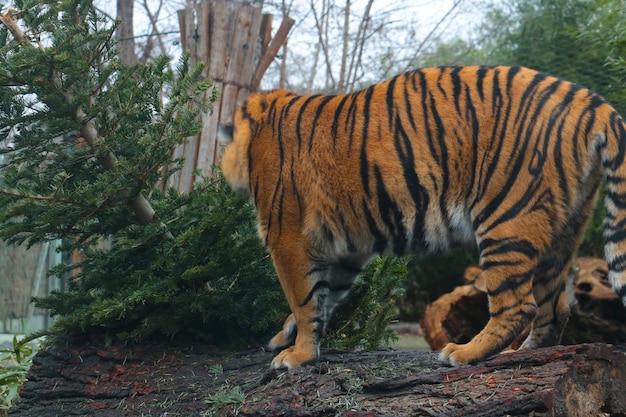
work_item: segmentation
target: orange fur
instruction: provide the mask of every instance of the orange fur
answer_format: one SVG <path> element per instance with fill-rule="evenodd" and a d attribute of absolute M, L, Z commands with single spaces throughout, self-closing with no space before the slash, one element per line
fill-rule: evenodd
<path fill-rule="evenodd" d="M 275 357 L 273 367 L 295 367 L 318 358 L 319 340 L 336 304 L 345 296 L 364 265 L 375 254 L 399 255 L 420 251 L 441 251 L 458 244 L 477 244 L 489 297 L 491 318 L 483 331 L 465 345 L 450 344 L 442 350 L 442 359 L 449 364 L 473 363 L 504 349 L 529 323 L 534 327 L 522 347 L 535 347 L 558 343 L 569 313 L 563 292 L 567 268 L 579 245 L 593 209 L 602 175 L 608 178 L 607 254 L 614 288 L 626 300 L 626 232 L 626 170 L 624 163 L 626 124 L 613 108 L 597 95 L 577 85 L 524 68 L 498 67 L 454 67 L 424 69 L 403 74 L 354 94 L 330 96 L 320 95 L 299 96 L 282 90 L 252 94 L 235 115 L 233 142 L 226 147 L 222 165 L 225 178 L 234 189 L 250 193 L 257 210 L 260 237 L 269 248 L 292 314 L 269 346 L 276 348 L 295 343 Z"/>

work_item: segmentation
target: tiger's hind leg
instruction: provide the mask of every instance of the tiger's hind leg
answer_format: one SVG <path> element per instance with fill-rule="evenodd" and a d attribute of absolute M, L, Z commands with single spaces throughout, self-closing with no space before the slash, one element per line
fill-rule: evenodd
<path fill-rule="evenodd" d="M 466 344 L 462 345 L 451 343 L 445 346 L 441 353 L 441 358 L 444 363 L 455 365 L 474 363 L 500 352 L 507 346 L 535 319 L 538 309 L 533 292 L 533 282 L 538 262 L 539 252 L 537 247 L 541 242 L 536 243 L 524 238 L 528 223 L 519 218 L 517 223 L 520 227 L 514 228 L 510 221 L 504 236 L 499 236 L 492 232 L 480 242 L 481 261 L 488 292 L 490 318 L 485 328 Z"/>

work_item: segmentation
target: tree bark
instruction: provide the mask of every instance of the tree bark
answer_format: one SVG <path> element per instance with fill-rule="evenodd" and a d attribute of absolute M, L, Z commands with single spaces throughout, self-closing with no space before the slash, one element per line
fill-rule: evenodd
<path fill-rule="evenodd" d="M 50 417 L 60 415 L 86 415 L 99 417 L 151 415 L 186 416 L 214 415 L 263 416 L 477 416 L 597 416 L 626 414 L 626 348 L 600 344 L 586 344 L 521 351 L 499 355 L 480 364 L 454 368 L 441 366 L 435 353 L 421 351 L 385 351 L 353 353 L 325 350 L 319 363 L 291 371 L 268 370 L 272 355 L 258 350 L 234 354 L 206 354 L 188 347 L 184 350 L 154 346 L 75 347 L 71 348 L 49 347 L 37 353 L 17 404 L 9 412 L 9 416 L 34 417 Z"/>
<path fill-rule="evenodd" d="M 134 31 L 133 27 L 134 13 L 134 0 L 117 0 L 117 16 L 120 22 L 116 32 L 116 39 L 118 43 L 118 47 L 120 52 L 120 60 L 127 65 L 131 65 L 137 62 L 137 57 L 135 51 Z"/>
<path fill-rule="evenodd" d="M 567 344 L 598 342 L 615 344 L 626 343 L 626 309 L 608 281 L 608 265 L 604 260 L 590 257 L 580 257 L 575 262 L 566 286 L 566 292 L 570 306 L 570 316 L 561 341 Z M 489 319 L 486 287 L 480 275 L 481 271 L 480 266 L 474 265 L 466 269 L 464 279 L 468 284 L 457 287 L 451 292 L 443 295 L 427 307 L 420 322 L 426 339 L 432 349 L 440 350 L 449 342 L 466 343 L 484 327 Z M 529 331 L 527 327 L 512 344 L 510 348 L 517 349 L 525 339 Z"/>

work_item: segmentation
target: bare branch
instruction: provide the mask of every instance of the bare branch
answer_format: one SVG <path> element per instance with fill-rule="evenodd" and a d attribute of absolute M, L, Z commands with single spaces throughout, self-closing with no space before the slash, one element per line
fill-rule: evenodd
<path fill-rule="evenodd" d="M 319 17 L 315 8 L 315 4 L 313 0 L 310 1 L 311 7 L 315 21 L 319 42 L 320 45 L 324 54 L 327 71 L 327 75 L 330 80 L 331 85 L 335 86 L 335 82 L 332 70 L 330 56 L 329 58 L 328 44 L 324 37 L 325 32 L 326 34 L 326 24 L 322 19 L 326 16 L 328 12 L 327 8 L 328 8 L 326 0 L 323 0 L 322 5 L 322 13 Z M 328 86 L 328 80 L 327 82 L 327 88 Z"/>
<path fill-rule="evenodd" d="M 162 35 L 158 28 L 158 23 L 159 17 L 161 13 L 163 5 L 163 0 L 159 0 L 157 10 L 153 13 L 149 6 L 149 0 L 143 0 L 142 5 L 150 21 L 152 28 L 151 32 L 148 39 L 148 44 L 143 53 L 142 60 L 143 61 L 147 60 L 150 55 L 152 47 L 152 38 L 155 37 L 163 54 L 166 52 L 166 48 L 163 39 Z"/>
<path fill-rule="evenodd" d="M 447 12 L 439 20 L 435 25 L 431 31 L 426 35 L 422 41 L 415 50 L 413 56 L 408 61 L 407 68 L 406 66 L 405 71 L 411 69 L 411 65 L 417 58 L 422 51 L 426 44 L 430 42 L 437 32 L 439 28 L 444 22 L 448 20 L 451 15 L 459 6 L 464 0 L 454 0 L 453 4 Z"/>
<path fill-rule="evenodd" d="M 0 15 L 0 21 L 11 33 L 16 41 L 21 45 L 27 44 L 27 38 L 23 31 L 18 27 L 17 23 L 13 20 L 10 6 L 5 12 Z"/>
<path fill-rule="evenodd" d="M 353 50 L 347 81 L 348 79 L 347 86 L 349 89 L 353 89 L 355 85 L 357 77 L 357 69 L 361 64 L 363 51 L 365 44 L 367 27 L 369 22 L 371 10 L 374 0 L 368 0 L 368 2 L 363 16 L 360 23 L 356 38 L 356 44 L 354 52 Z"/>

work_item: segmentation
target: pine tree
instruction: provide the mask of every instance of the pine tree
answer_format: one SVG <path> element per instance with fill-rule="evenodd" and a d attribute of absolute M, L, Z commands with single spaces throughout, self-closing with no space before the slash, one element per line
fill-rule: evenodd
<path fill-rule="evenodd" d="M 218 174 L 198 181 L 191 192 L 183 194 L 164 186 L 185 161 L 172 158 L 174 147 L 199 130 L 198 112 L 208 110 L 217 93 L 211 81 L 201 81 L 202 67 L 190 68 L 185 55 L 174 74 L 166 57 L 148 63 L 129 66 L 120 62 L 113 38 L 115 26 L 98 14 L 89 0 L 40 1 L 22 0 L 0 16 L 0 226 L 0 238 L 15 244 L 29 245 L 52 240 L 63 241 L 60 251 L 82 251 L 85 259 L 76 264 L 58 265 L 49 273 L 61 276 L 74 273 L 68 290 L 35 300 L 36 305 L 59 317 L 50 333 L 54 340 L 68 340 L 68 336 L 94 336 L 138 341 L 163 337 L 235 347 L 266 341 L 280 326 L 289 312 L 267 252 L 258 241 L 253 206 L 248 200 L 233 194 Z M 349 334 L 374 346 L 389 335 L 383 330 L 391 317 L 389 299 L 399 278 L 396 272 L 395 281 L 376 273 L 368 283 L 374 296 L 365 288 L 366 301 L 383 304 L 384 316 L 374 323 L 369 310 L 355 316 L 352 310 Z M 383 272 L 394 268 L 387 262 L 383 262 Z M 100 244 L 104 239 L 110 243 L 107 248 Z M 366 335 L 375 327 L 373 336 Z"/>
<path fill-rule="evenodd" d="M 0 236 L 18 244 L 25 241 L 29 244 L 48 239 L 64 239 L 81 248 L 133 224 L 146 225 L 154 221 L 155 212 L 146 195 L 166 180 L 164 167 L 169 166 L 168 174 L 174 173 L 182 161 L 171 161 L 169 155 L 173 146 L 198 129 L 195 113 L 209 104 L 200 102 L 201 92 L 212 87 L 210 83 L 197 81 L 201 67 L 190 72 L 184 60 L 179 69 L 176 83 L 164 57 L 151 64 L 130 67 L 120 64 L 111 38 L 114 27 L 96 14 L 89 1 L 30 1 L 16 2 L 20 10 L 7 12 L 2 19 L 0 59 L 0 139 L 4 145 L 2 151 L 6 163 L 3 168 L 4 184 Z M 166 105 L 159 95 L 165 87 L 173 87 Z"/>

